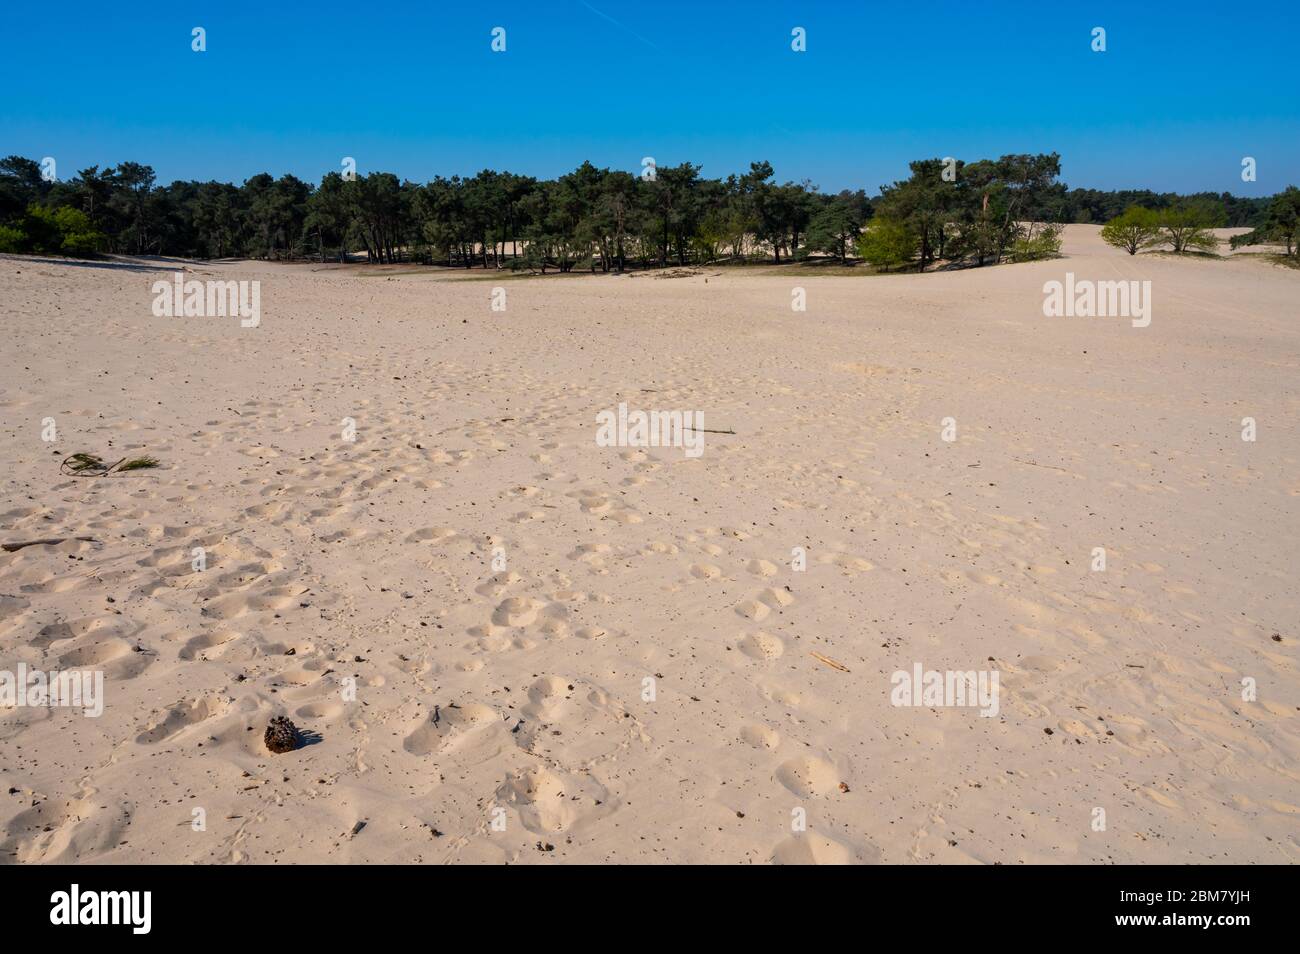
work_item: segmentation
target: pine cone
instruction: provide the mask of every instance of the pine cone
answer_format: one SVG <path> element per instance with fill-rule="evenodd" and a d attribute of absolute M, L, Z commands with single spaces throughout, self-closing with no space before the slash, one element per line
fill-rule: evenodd
<path fill-rule="evenodd" d="M 300 738 L 297 728 L 287 717 L 278 716 L 271 719 L 265 733 L 264 740 L 266 747 L 273 753 L 280 754 L 292 751 L 300 745 Z"/>

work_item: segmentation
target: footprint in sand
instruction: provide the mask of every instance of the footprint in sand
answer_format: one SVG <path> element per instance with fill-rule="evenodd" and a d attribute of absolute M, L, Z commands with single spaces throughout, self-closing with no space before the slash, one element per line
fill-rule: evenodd
<path fill-rule="evenodd" d="M 406 535 L 405 542 L 413 543 L 430 541 L 436 543 L 442 543 L 457 537 L 458 533 L 454 529 L 446 527 L 429 527 L 415 530 Z"/>
<path fill-rule="evenodd" d="M 542 766 L 512 775 L 497 789 L 496 796 L 499 803 L 516 806 L 523 827 L 536 834 L 551 834 L 568 830 L 585 817 L 598 814 L 602 805 L 608 809 L 609 795 L 605 788 L 589 777 L 581 777 Z"/>
<path fill-rule="evenodd" d="M 789 760 L 781 764 L 776 771 L 776 778 L 790 791 L 799 797 L 826 796 L 839 791 L 840 782 L 844 781 L 838 769 L 828 761 L 815 756 L 801 756 Z"/>
<path fill-rule="evenodd" d="M 773 864 L 786 865 L 836 865 L 881 864 L 881 851 L 873 846 L 856 850 L 843 842 L 823 835 L 812 829 L 785 839 L 774 848 L 771 860 Z"/>
<path fill-rule="evenodd" d="M 535 621 L 539 611 L 545 604 L 535 598 L 524 596 L 507 598 L 498 605 L 493 614 L 492 621 L 495 625 L 513 627 L 526 627 Z"/>
<path fill-rule="evenodd" d="M 435 707 L 434 712 L 421 714 L 419 724 L 404 738 L 403 747 L 408 753 L 421 756 L 443 751 L 453 751 L 463 746 L 468 737 L 478 731 L 495 725 L 504 728 L 503 720 L 492 707 L 475 702 Z"/>
<path fill-rule="evenodd" d="M 755 622 L 761 621 L 767 617 L 772 610 L 780 610 L 796 601 L 794 596 L 784 589 L 768 588 L 756 594 L 755 598 L 744 601 L 736 607 L 736 611 L 743 617 Z"/>
<path fill-rule="evenodd" d="M 740 733 L 741 740 L 756 748 L 770 750 L 776 749 L 780 743 L 780 736 L 778 732 L 769 726 L 757 724 L 744 727 Z"/>
<path fill-rule="evenodd" d="M 774 660 L 782 656 L 785 650 L 784 642 L 779 637 L 763 632 L 746 635 L 739 643 L 740 651 L 751 658 L 766 661 Z"/>
<path fill-rule="evenodd" d="M 319 701 L 302 705 L 295 711 L 295 715 L 304 719 L 314 719 L 330 721 L 336 718 L 344 712 L 345 708 L 342 703 L 335 701 Z"/>
<path fill-rule="evenodd" d="M 221 630 L 213 632 L 204 633 L 191 638 L 180 651 L 178 655 L 181 660 L 215 660 L 225 655 L 227 645 L 241 638 L 241 633 L 227 630 Z"/>
<path fill-rule="evenodd" d="M 0 844 L 0 856 L 20 864 L 39 863 L 70 863 L 86 860 L 124 844 L 133 808 L 132 803 L 105 804 L 92 788 L 83 788 L 70 799 L 47 798 L 12 817 L 5 826 L 5 838 Z"/>
<path fill-rule="evenodd" d="M 228 701 L 219 697 L 210 695 L 201 697 L 191 702 L 180 702 L 168 708 L 163 715 L 137 736 L 136 742 L 142 744 L 155 744 L 169 740 L 192 726 L 224 713 L 228 707 Z"/>

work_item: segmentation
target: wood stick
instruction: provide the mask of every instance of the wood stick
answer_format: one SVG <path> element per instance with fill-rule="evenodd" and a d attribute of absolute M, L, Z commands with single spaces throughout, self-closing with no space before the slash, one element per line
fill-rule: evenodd
<path fill-rule="evenodd" d="M 832 668 L 849 674 L 850 669 L 837 661 L 816 652 L 810 652 L 810 655 L 819 661 Z"/>

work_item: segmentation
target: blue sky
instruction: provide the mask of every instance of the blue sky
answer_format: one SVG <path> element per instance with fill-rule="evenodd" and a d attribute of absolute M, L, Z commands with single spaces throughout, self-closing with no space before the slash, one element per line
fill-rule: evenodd
<path fill-rule="evenodd" d="M 965 159 L 1057 149 L 1063 156 L 1063 179 L 1073 186 L 1269 194 L 1300 180 L 1300 95 L 1294 78 L 1300 15 L 1294 2 L 984 2 L 619 2 L 382 3 L 154 2 L 8 4 L 0 37 L 0 155 L 55 156 L 62 179 L 89 165 L 134 160 L 152 164 L 162 182 L 183 178 L 241 181 L 257 172 L 292 173 L 314 182 L 352 155 L 361 173 L 384 169 L 418 181 L 490 167 L 550 178 L 583 161 L 636 171 L 645 155 L 662 165 L 702 162 L 705 176 L 722 176 L 767 158 L 781 179 L 809 179 L 826 190 L 877 186 L 905 176 L 908 159 L 950 155 Z M 1243 156 L 1257 158 L 1258 182 L 1241 182 Z M 191 52 L 191 28 L 207 29 L 207 53 Z M 791 28 L 807 30 L 807 52 L 790 51 Z M 506 53 L 489 50 L 494 26 L 506 28 Z M 1096 25 L 1107 29 L 1105 54 L 1089 48 Z"/>

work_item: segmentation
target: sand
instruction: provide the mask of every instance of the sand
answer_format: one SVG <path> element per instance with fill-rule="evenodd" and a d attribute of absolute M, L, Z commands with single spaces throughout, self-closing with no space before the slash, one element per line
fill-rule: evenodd
<path fill-rule="evenodd" d="M 421 862 L 1002 863 L 1295 862 L 1300 859 L 1300 602 L 1294 577 L 1300 486 L 1298 273 L 1255 258 L 1129 257 L 1100 243 L 1095 226 L 1069 226 L 1063 260 L 925 275 L 829 277 L 759 268 L 532 279 L 402 268 L 142 261 L 92 265 L 0 257 L 4 350 L 0 358 L 1 542 L 77 535 L 95 538 L 0 552 L 0 667 L 103 672 L 104 714 L 37 706 L 0 707 L 0 860 L 7 862 Z M 261 320 L 154 317 L 150 284 L 183 266 L 188 278 L 261 281 Z M 1152 320 L 1043 317 L 1043 284 L 1076 278 L 1151 280 Z M 677 447 L 600 447 L 595 415 L 623 403 L 631 409 L 700 411 L 709 430 L 698 458 Z M 999 673 L 998 714 L 960 706 L 892 705 L 891 675 L 915 668 Z M 60 476 L 59 460 L 76 451 L 159 457 L 159 470 L 103 479 Z M 275 715 L 292 718 L 307 744 L 284 755 L 267 752 L 262 733 Z M 791 311 L 793 287 L 806 289 L 807 311 Z M 505 312 L 490 308 L 496 285 L 507 289 Z M 1242 418 L 1256 419 L 1257 440 L 1242 440 Z"/>

